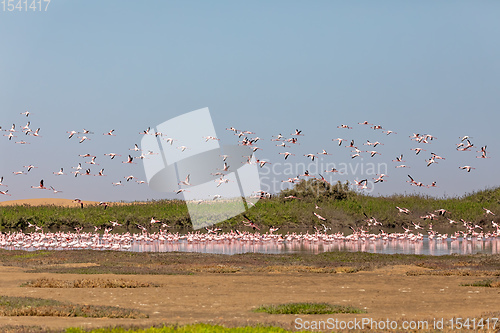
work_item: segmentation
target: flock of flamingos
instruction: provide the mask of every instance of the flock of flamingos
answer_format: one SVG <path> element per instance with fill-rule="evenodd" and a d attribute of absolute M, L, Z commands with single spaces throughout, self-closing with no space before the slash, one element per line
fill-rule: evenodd
<path fill-rule="evenodd" d="M 484 241 L 500 239 L 500 227 L 494 220 L 488 231 L 478 225 L 462 220 L 456 221 L 448 217 L 450 213 L 443 209 L 439 209 L 420 218 L 425 220 L 446 219 L 450 225 L 463 224 L 463 230 L 448 234 L 442 234 L 432 230 L 432 223 L 425 228 L 414 222 L 412 228 L 404 228 L 404 232 L 387 233 L 380 229 L 378 233 L 369 232 L 370 228 L 383 225 L 376 218 L 366 216 L 366 226 L 352 229 L 352 233 L 346 235 L 342 232 L 334 232 L 324 224 L 313 232 L 297 233 L 278 233 L 278 228 L 271 227 L 267 232 L 261 231 L 258 223 L 245 218 L 242 222 L 246 231 L 233 230 L 225 232 L 218 228 L 208 228 L 204 231 L 189 232 L 185 234 L 169 232 L 168 225 L 152 218 L 150 227 L 138 226 L 137 233 L 112 232 L 114 227 L 121 226 L 117 221 L 112 221 L 103 229 L 96 227 L 93 232 L 86 232 L 77 227 L 75 232 L 51 232 L 31 223 L 25 231 L 0 233 L 0 248 L 29 250 L 48 249 L 139 250 L 144 246 L 181 243 L 190 244 L 223 243 L 228 244 L 284 244 L 288 243 L 327 244 L 342 242 L 352 243 L 389 242 L 399 242 L 403 241 L 417 243 L 426 239 L 433 242 L 462 241 Z M 25 145 L 30 143 L 19 138 L 40 138 L 40 127 L 34 130 L 30 128 L 32 122 L 28 121 L 25 126 L 12 125 L 9 129 L 3 129 L 6 139 L 16 144 Z M 367 140 L 363 145 L 371 147 L 367 151 L 360 150 L 353 140 L 337 138 L 333 139 L 340 147 L 344 141 L 351 142 L 344 147 L 352 148 L 351 158 L 355 159 L 365 152 L 371 157 L 381 154 L 375 148 L 383 144 L 378 141 L 372 142 Z M 279 147 L 285 148 L 298 144 L 303 133 L 298 128 L 287 138 L 280 134 L 271 139 Z M 74 167 L 73 176 L 80 177 L 92 174 L 90 168 L 96 165 L 96 156 L 87 153 L 79 155 L 89 167 L 83 168 L 81 163 Z M 239 144 L 252 147 L 254 152 L 259 149 L 256 145 L 260 138 L 248 138 L 255 133 L 248 131 L 240 131 L 230 126 L 227 131 L 232 131 L 240 139 Z M 411 149 L 417 155 L 426 150 L 421 147 L 437 138 L 432 135 L 415 133 L 409 138 L 421 145 Z M 66 132 L 69 140 L 77 135 L 79 145 L 92 138 L 92 132 L 85 129 L 80 132 L 74 130 Z M 155 152 L 144 152 L 136 145 L 128 150 L 141 154 L 133 157 L 131 152 L 121 163 L 130 164 L 136 159 L 142 159 Z M 469 136 L 462 136 L 455 149 L 461 151 L 476 149 Z M 316 177 L 306 172 L 302 175 L 282 181 L 294 184 L 310 177 L 326 182 L 328 181 L 320 174 Z M 385 135 L 398 134 L 379 125 L 374 125 L 365 121 L 357 124 L 361 126 L 369 126 L 374 130 L 382 131 Z M 148 128 L 139 134 L 154 135 L 172 144 L 175 140 Z M 422 187 L 436 187 L 436 182 L 426 185 L 408 175 L 408 183 L 413 186 Z M 445 158 L 432 152 L 429 158 L 424 161 L 427 167 Z M 24 170 L 12 172 L 14 176 L 26 174 L 38 166 L 31 164 L 24 166 Z M 354 180 L 355 185 L 359 190 L 367 189 L 369 179 Z M 190 186 L 189 175 L 179 183 L 179 194 Z M 313 161 L 323 155 L 331 155 L 322 149 L 322 152 L 303 155 Z M 397 168 L 406 168 L 402 154 L 393 159 Z M 321 222 L 328 223 L 326 218 L 320 215 L 320 207 L 316 206 L 312 213 Z M 477 159 L 488 159 L 486 147 L 482 146 L 478 151 Z M 385 182 L 387 175 L 378 173 L 373 183 Z M 42 178 L 32 189 L 41 190 L 47 189 Z M 216 181 L 222 186 L 226 181 L 224 172 L 218 174 Z M 285 160 L 295 155 L 287 150 L 279 153 Z M 53 172 L 54 177 L 65 175 L 64 166 Z M 485 216 L 494 218 L 495 212 L 483 207 Z M 476 169 L 468 164 L 458 167 L 468 172 Z M 402 214 L 410 214 L 409 210 L 403 207 L 394 207 Z M 113 152 L 105 153 L 111 160 L 120 155 Z M 337 127 L 343 130 L 351 130 L 351 126 L 342 124 Z M 261 167 L 270 162 L 256 159 L 256 163 Z M 272 194 L 261 191 L 257 196 L 264 198 Z M 8 187 L 2 175 L 0 179 L 0 186 Z M 124 177 L 127 182 L 138 178 L 131 175 Z M 229 167 L 223 158 L 223 170 L 228 171 Z M 103 135 L 116 136 L 113 129 Z M 0 194 L 7 196 L 11 195 L 6 188 Z M 95 176 L 104 176 L 104 169 L 101 169 Z M 205 141 L 218 139 L 214 137 L 202 137 Z M 55 194 L 61 192 L 51 186 L 50 188 Z M 21 114 L 27 118 L 31 114 L 27 111 Z M 285 199 L 295 200 L 300 198 L 290 196 Z M 340 172 L 333 168 L 324 172 Z M 112 186 L 124 185 L 120 180 Z M 190 148 L 183 146 L 178 146 L 183 151 Z M 140 180 L 134 180 L 139 184 L 146 183 Z M 102 202 L 105 210 L 108 203 Z M 81 203 L 79 199 L 74 200 Z"/>

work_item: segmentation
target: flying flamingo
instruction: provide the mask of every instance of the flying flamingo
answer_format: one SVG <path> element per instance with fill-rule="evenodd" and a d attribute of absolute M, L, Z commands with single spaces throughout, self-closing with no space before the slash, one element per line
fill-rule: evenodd
<path fill-rule="evenodd" d="M 54 187 L 50 186 L 50 187 L 52 190 L 54 194 L 62 192 L 63 191 L 56 190 Z"/>
<path fill-rule="evenodd" d="M 190 186 L 191 184 L 189 182 L 190 174 L 188 174 L 185 179 L 185 180 L 178 183 L 178 185 L 183 185 Z"/>
<path fill-rule="evenodd" d="M 485 210 L 485 215 L 491 214 L 491 215 L 495 216 L 495 214 L 490 210 L 483 207 L 483 210 Z"/>
<path fill-rule="evenodd" d="M 418 147 L 416 148 L 409 149 L 415 151 L 416 153 L 417 156 L 421 151 L 427 151 L 421 148 Z"/>
<path fill-rule="evenodd" d="M 327 155 L 332 155 L 328 153 L 327 154 L 326 150 L 323 149 L 322 152 L 316 154 Z"/>
<path fill-rule="evenodd" d="M 113 129 L 108 132 L 106 133 L 103 133 L 103 135 L 113 136 L 117 136 L 116 135 L 112 133 L 116 130 Z"/>
<path fill-rule="evenodd" d="M 115 156 L 123 156 L 115 153 L 109 153 L 107 154 L 103 154 L 106 156 L 110 156 L 111 159 L 114 159 Z"/>
<path fill-rule="evenodd" d="M 255 230 L 259 230 L 260 232 L 260 228 L 246 216 L 244 215 L 243 215 L 245 219 L 246 220 L 241 222 L 246 226 L 252 227 Z"/>
<path fill-rule="evenodd" d="M 122 163 L 135 164 L 133 161 L 133 157 L 130 155 L 128 155 L 128 157 L 127 161 L 122 161 Z"/>
<path fill-rule="evenodd" d="M 32 133 L 29 134 L 36 137 L 40 137 L 39 133 L 40 129 L 39 127 L 35 132 L 30 131 L 28 131 Z M 26 132 L 27 135 L 29 133 L 27 132 Z"/>
<path fill-rule="evenodd" d="M 467 170 L 467 172 L 469 172 L 473 169 L 476 169 L 470 166 L 466 165 L 467 166 L 463 166 L 459 167 L 460 169 Z"/>
<path fill-rule="evenodd" d="M 406 162 L 402 160 L 403 156 L 403 154 L 402 154 L 399 156 L 395 158 L 397 159 L 391 161 L 398 162 Z"/>
<path fill-rule="evenodd" d="M 43 178 L 41 181 L 40 179 L 40 183 L 39 186 L 31 186 L 31 188 L 38 189 L 46 189 L 46 187 L 44 187 L 44 183 Z"/>
<path fill-rule="evenodd" d="M 71 139 L 74 135 L 75 134 L 79 133 L 73 130 L 71 131 L 69 131 L 65 132 L 70 134 L 68 138 L 69 139 Z"/>
<path fill-rule="evenodd" d="M 310 153 L 311 154 L 306 154 L 303 156 L 309 157 L 313 162 L 316 157 L 315 155 Z"/>
<path fill-rule="evenodd" d="M 264 160 L 260 160 L 256 159 L 256 163 L 260 165 L 261 169 L 265 164 L 273 164 L 269 162 Z"/>
<path fill-rule="evenodd" d="M 398 208 L 399 213 L 403 213 L 408 214 L 412 212 L 409 209 L 405 208 L 403 208 L 396 206 L 397 210 Z"/>
<path fill-rule="evenodd" d="M 323 217 L 315 212 L 312 213 L 319 219 L 323 221 L 326 221 L 326 218 Z"/>
<path fill-rule="evenodd" d="M 347 141 L 347 140 L 340 138 L 336 138 L 338 139 L 332 139 L 332 141 L 338 141 L 338 145 L 341 146 L 342 142 L 343 141 Z"/>
<path fill-rule="evenodd" d="M 129 176 L 123 177 L 125 178 L 127 182 L 131 180 L 131 179 L 135 179 L 137 178 L 132 175 L 131 175 Z"/>
<path fill-rule="evenodd" d="M 63 168 L 61 168 L 60 171 L 57 172 L 53 172 L 54 175 L 64 175 Z"/>
<path fill-rule="evenodd" d="M 8 140 L 11 140 L 13 138 L 11 137 L 16 137 L 18 136 L 14 136 L 12 132 L 8 134 L 9 135 L 5 134 L 3 135 L 8 137 Z"/>
<path fill-rule="evenodd" d="M 90 140 L 88 137 L 84 136 L 82 137 L 77 137 L 81 139 L 79 142 L 80 143 L 84 142 L 86 140 Z"/>

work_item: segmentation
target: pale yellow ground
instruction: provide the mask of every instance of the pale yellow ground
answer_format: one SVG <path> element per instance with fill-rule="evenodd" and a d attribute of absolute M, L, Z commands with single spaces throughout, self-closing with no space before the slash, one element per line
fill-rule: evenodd
<path fill-rule="evenodd" d="M 182 324 L 200 322 L 231 323 L 242 325 L 247 323 L 280 324 L 288 328 L 292 327 L 295 319 L 300 316 L 305 320 L 325 320 L 332 318 L 345 320 L 364 317 L 378 320 L 425 319 L 479 316 L 483 313 L 498 310 L 500 296 L 498 288 L 465 287 L 460 285 L 483 279 L 479 277 L 449 276 L 406 276 L 408 270 L 424 269 L 410 266 L 397 266 L 363 272 L 331 274 L 305 273 L 205 274 L 187 276 L 183 275 L 100 275 L 96 276 L 68 274 L 26 273 L 21 268 L 0 266 L 0 295 L 40 297 L 83 304 L 106 305 L 138 309 L 150 315 L 149 319 L 110 319 L 39 317 L 0 317 L 0 326 L 5 324 L 20 325 L 38 325 L 54 328 L 76 326 L 89 328 L 116 325 L 177 323 Z M 122 278 L 160 284 L 160 287 L 128 289 L 47 289 L 20 287 L 21 283 L 41 277 L 71 280 L 86 278 Z M 367 314 L 311 315 L 273 315 L 251 312 L 256 307 L 263 304 L 279 304 L 289 302 L 323 302 L 355 306 L 366 310 Z"/>

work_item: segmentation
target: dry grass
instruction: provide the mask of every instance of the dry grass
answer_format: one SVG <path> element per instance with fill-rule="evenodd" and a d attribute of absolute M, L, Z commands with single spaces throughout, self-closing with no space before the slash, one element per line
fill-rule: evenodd
<path fill-rule="evenodd" d="M 44 278 L 40 278 L 35 280 L 30 281 L 22 285 L 26 287 L 41 288 L 135 288 L 154 287 L 158 287 L 159 285 L 134 280 L 116 279 L 99 279 L 101 278 L 93 279 L 65 280 L 52 279 Z"/>
<path fill-rule="evenodd" d="M 80 317 L 103 318 L 148 318 L 147 315 L 136 310 L 126 309 L 110 306 L 79 305 L 66 302 L 62 302 L 54 300 L 28 297 L 18 297 L 0 296 L 0 316 L 44 316 L 67 317 Z"/>
<path fill-rule="evenodd" d="M 439 256 L 374 254 L 361 252 L 330 252 L 318 254 L 253 254 L 229 255 L 169 252 L 165 253 L 142 253 L 82 250 L 78 251 L 37 251 L 29 252 L 14 250 L 0 250 L 0 261 L 3 265 L 21 267 L 31 272 L 86 274 L 114 274 L 163 275 L 178 274 L 187 275 L 203 273 L 228 273 L 279 272 L 351 273 L 397 265 L 408 265 L 408 275 L 429 275 L 500 276 L 500 255 L 487 255 Z M 427 268 L 427 270 L 411 271 L 411 265 Z"/>
<path fill-rule="evenodd" d="M 411 276 L 431 275 L 436 276 L 493 276 L 500 276 L 500 271 L 492 271 L 472 270 L 468 269 L 466 270 L 460 269 L 450 270 L 452 269 L 446 270 L 439 270 L 427 270 L 423 271 L 419 270 L 411 270 L 406 273 L 406 275 Z"/>
<path fill-rule="evenodd" d="M 202 273 L 235 273 L 240 271 L 240 268 L 238 267 L 227 265 L 221 264 L 217 264 L 219 265 L 210 265 L 196 266 L 189 269 L 193 272 Z"/>
<path fill-rule="evenodd" d="M 485 279 L 487 280 L 476 281 L 472 283 L 464 284 L 461 285 L 464 286 L 468 286 L 481 287 L 500 288 L 500 280 L 496 280 L 496 281 L 489 279 Z"/>
<path fill-rule="evenodd" d="M 337 269 L 329 267 L 320 267 L 301 265 L 291 265 L 287 266 L 283 265 L 271 265 L 273 266 L 262 267 L 257 269 L 258 272 L 281 273 L 328 273 L 335 274 Z"/>

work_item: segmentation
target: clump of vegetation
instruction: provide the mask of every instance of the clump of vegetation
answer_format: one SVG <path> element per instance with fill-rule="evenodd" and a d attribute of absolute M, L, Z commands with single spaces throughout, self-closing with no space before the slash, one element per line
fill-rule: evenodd
<path fill-rule="evenodd" d="M 500 281 L 496 281 L 489 279 L 485 279 L 487 280 L 482 280 L 478 281 L 468 284 L 462 284 L 462 286 L 484 287 L 496 288 L 500 288 Z"/>
<path fill-rule="evenodd" d="M 167 275 L 176 274 L 189 275 L 201 272 L 223 273 L 270 272 L 294 272 L 335 274 L 340 273 L 352 273 L 395 265 L 413 265 L 426 268 L 408 272 L 407 275 L 453 275 L 490 277 L 494 279 L 500 276 L 500 256 L 479 254 L 471 255 L 445 255 L 441 256 L 421 255 L 389 254 L 335 251 L 316 254 L 308 253 L 276 254 L 249 253 L 232 255 L 179 252 L 143 253 L 83 250 L 75 251 L 51 251 L 43 256 L 35 257 L 29 260 L 19 259 L 20 250 L 0 250 L 0 261 L 5 266 L 21 267 L 25 270 L 36 273 L 89 274 L 114 274 Z M 82 267 L 81 263 L 86 263 L 87 267 Z M 462 266 L 467 262 L 467 268 Z"/>
<path fill-rule="evenodd" d="M 366 313 L 366 311 L 350 306 L 337 305 L 333 305 L 326 303 L 288 303 L 286 304 L 276 305 L 262 306 L 253 311 L 258 312 L 263 312 L 271 314 L 322 314 L 355 313 L 355 314 L 362 313 Z"/>
<path fill-rule="evenodd" d="M 186 325 L 178 326 L 178 325 L 158 327 L 152 327 L 144 329 L 126 329 L 118 327 L 108 328 L 102 328 L 90 330 L 85 330 L 81 328 L 69 328 L 64 332 L 69 333 L 286 333 L 293 332 L 282 328 L 273 326 L 248 326 L 230 328 L 218 325 L 205 324 L 201 323 L 199 324 Z"/>
<path fill-rule="evenodd" d="M 159 286 L 150 283 L 133 280 L 117 279 L 90 279 L 68 280 L 63 280 L 44 278 L 40 278 L 35 280 L 30 281 L 22 285 L 26 287 L 43 288 L 131 288 L 154 287 Z"/>
<path fill-rule="evenodd" d="M 280 198 L 284 198 L 288 196 L 294 196 L 302 198 L 317 199 L 344 200 L 357 194 L 349 188 L 349 182 L 341 183 L 339 180 L 336 184 L 332 184 L 315 178 L 307 180 L 302 180 L 295 184 L 294 188 L 282 190 L 278 195 Z"/>
<path fill-rule="evenodd" d="M 485 214 L 483 206 L 494 212 L 500 213 L 500 187 L 476 192 L 459 197 L 449 197 L 439 198 L 415 194 L 409 195 L 375 196 L 362 194 L 351 189 L 348 182 L 331 184 L 319 179 L 314 178 L 297 182 L 294 186 L 268 198 L 261 199 L 246 212 L 246 216 L 260 227 L 278 226 L 283 227 L 309 227 L 318 226 L 322 223 L 333 229 L 366 226 L 366 215 L 375 217 L 382 225 L 384 229 L 390 228 L 413 227 L 411 222 L 438 209 L 444 209 L 450 213 L 431 221 L 422 221 L 423 228 L 432 223 L 435 229 L 446 228 L 447 232 L 463 230 L 462 224 L 449 224 L 448 217 L 456 221 L 465 220 L 481 226 L 485 230 L 494 230 L 492 222 L 500 223 L 500 214 L 494 216 Z M 52 205 L 40 206 L 4 206 L 0 218 L 0 230 L 7 229 L 17 231 L 21 229 L 25 232 L 35 231 L 28 224 L 34 224 L 46 230 L 50 228 L 73 231 L 75 227 L 85 227 L 84 231 L 93 231 L 95 226 L 111 226 L 110 221 L 117 221 L 123 226 L 113 228 L 113 232 L 140 232 L 136 224 L 147 225 L 150 231 L 159 231 L 159 225 L 151 226 L 149 222 L 152 216 L 171 226 L 170 231 L 193 228 L 185 201 L 176 200 L 159 200 L 142 203 L 135 203 L 123 205 L 111 205 L 106 209 L 98 205 L 88 205 L 83 209 L 76 207 L 64 207 Z M 237 228 L 241 230 L 252 231 L 250 227 L 243 226 L 244 216 L 238 215 L 217 225 L 222 228 Z M 220 220 L 216 205 L 209 201 L 203 209 L 208 211 L 207 224 L 212 220 Z M 321 207 L 321 214 L 327 221 L 319 221 L 312 213 L 315 208 L 315 204 Z M 410 214 L 400 213 L 395 206 L 409 208 Z"/>
<path fill-rule="evenodd" d="M 110 306 L 79 305 L 66 302 L 62 302 L 55 300 L 26 297 L 20 297 L 0 296 L 0 316 L 47 316 L 68 317 L 117 318 L 149 318 L 147 315 L 136 310 L 126 309 Z"/>

